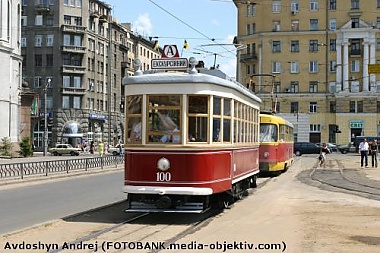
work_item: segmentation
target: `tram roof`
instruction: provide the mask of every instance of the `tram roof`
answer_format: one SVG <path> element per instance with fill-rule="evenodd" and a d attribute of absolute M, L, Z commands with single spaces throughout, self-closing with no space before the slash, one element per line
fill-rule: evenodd
<path fill-rule="evenodd" d="M 146 84 L 163 84 L 174 83 L 178 84 L 183 83 L 207 83 L 226 87 L 234 89 L 243 94 L 255 100 L 260 103 L 263 101 L 251 91 L 239 83 L 233 80 L 224 74 L 226 78 L 222 78 L 224 73 L 220 71 L 214 71 L 200 70 L 205 73 L 172 72 L 158 72 L 138 75 L 126 77 L 123 78 L 122 83 L 123 85 Z"/>

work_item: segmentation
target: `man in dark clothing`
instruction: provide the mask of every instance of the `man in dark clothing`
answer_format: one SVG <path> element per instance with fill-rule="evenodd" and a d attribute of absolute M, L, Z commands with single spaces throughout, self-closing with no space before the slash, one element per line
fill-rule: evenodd
<path fill-rule="evenodd" d="M 370 147 L 370 152 L 372 160 L 372 167 L 374 167 L 374 165 L 377 169 L 377 158 L 378 146 L 376 138 L 371 144 Z"/>

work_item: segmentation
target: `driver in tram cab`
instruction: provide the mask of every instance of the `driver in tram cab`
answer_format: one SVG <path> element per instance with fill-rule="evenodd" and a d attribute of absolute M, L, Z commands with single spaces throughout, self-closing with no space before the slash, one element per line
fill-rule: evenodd
<path fill-rule="evenodd" d="M 168 132 L 168 134 L 162 136 L 160 139 L 161 142 L 166 142 L 179 143 L 180 141 L 180 133 L 177 124 L 171 119 L 169 115 L 165 115 L 158 112 L 156 113 L 158 114 L 160 121 L 160 123 L 164 131 Z"/>

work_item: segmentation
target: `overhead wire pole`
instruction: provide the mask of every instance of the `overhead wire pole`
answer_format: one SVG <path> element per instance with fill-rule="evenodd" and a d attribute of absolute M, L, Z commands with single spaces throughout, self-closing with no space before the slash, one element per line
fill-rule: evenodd
<path fill-rule="evenodd" d="M 272 77 L 271 92 L 271 104 L 272 102 L 271 106 L 272 114 L 273 112 L 275 113 L 277 109 L 276 107 L 277 102 L 277 95 L 276 93 L 276 101 L 274 101 L 273 95 L 274 93 L 274 87 L 276 75 L 270 74 L 253 74 L 249 76 L 252 77 L 256 76 L 261 77 L 263 76 Z M 275 102 L 276 102 L 275 104 L 274 102 Z"/>

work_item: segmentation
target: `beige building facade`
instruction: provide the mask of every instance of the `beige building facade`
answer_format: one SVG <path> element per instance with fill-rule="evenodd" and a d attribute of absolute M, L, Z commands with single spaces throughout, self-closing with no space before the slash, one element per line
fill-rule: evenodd
<path fill-rule="evenodd" d="M 238 52 L 237 80 L 249 87 L 263 99 L 262 110 L 273 110 L 290 121 L 295 125 L 296 141 L 347 143 L 358 135 L 373 136 L 380 136 L 380 66 L 380 0 L 270 0 L 272 1 L 260 0 L 253 2 L 234 0 L 238 13 L 238 34 L 234 41 L 247 47 Z"/>

